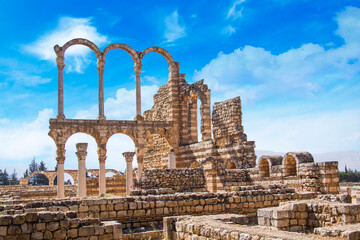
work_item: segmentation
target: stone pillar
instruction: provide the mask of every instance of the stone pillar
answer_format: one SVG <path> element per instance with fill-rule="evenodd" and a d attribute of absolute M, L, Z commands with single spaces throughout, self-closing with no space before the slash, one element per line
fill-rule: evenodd
<path fill-rule="evenodd" d="M 203 100 L 200 107 L 201 117 L 201 125 L 202 141 L 206 141 L 211 139 L 211 108 L 211 104 L 210 95 L 211 91 L 212 90 L 208 89 L 205 94 L 205 99 L 203 99 Z"/>
<path fill-rule="evenodd" d="M 106 181 L 105 170 L 106 152 L 107 151 L 106 149 L 103 145 L 102 147 L 98 147 L 99 165 L 99 195 L 106 194 Z"/>
<path fill-rule="evenodd" d="M 169 160 L 168 165 L 169 169 L 175 169 L 176 167 L 176 160 L 175 153 L 173 149 L 172 148 L 169 152 Z"/>
<path fill-rule="evenodd" d="M 99 111 L 98 120 L 105 120 L 106 118 L 104 114 L 104 89 L 103 78 L 105 61 L 102 58 L 102 56 L 98 58 L 97 65 L 99 77 Z"/>
<path fill-rule="evenodd" d="M 56 60 L 58 69 L 58 112 L 57 119 L 65 119 L 64 110 L 64 104 L 63 85 L 63 69 L 65 66 L 64 61 L 64 57 L 62 51 L 63 50 L 59 47 L 57 48 L 55 48 L 55 49 L 57 56 Z"/>
<path fill-rule="evenodd" d="M 138 178 L 140 179 L 142 174 L 143 168 L 143 156 L 139 154 L 140 155 L 137 155 L 138 171 Z"/>
<path fill-rule="evenodd" d="M 133 188 L 133 171 L 132 166 L 133 158 L 135 154 L 135 152 L 124 152 L 123 155 L 125 157 L 126 163 L 126 195 L 129 196 L 130 194 L 130 192 Z"/>
<path fill-rule="evenodd" d="M 77 196 L 80 197 L 85 197 L 87 196 L 86 181 L 86 166 L 85 161 L 87 154 L 86 150 L 87 150 L 88 143 L 77 143 L 76 146 L 77 150 L 76 154 L 78 158 L 78 187 Z"/>
<path fill-rule="evenodd" d="M 57 144 L 57 158 L 56 156 L 57 164 L 57 198 L 65 198 L 64 181 L 64 171 L 65 153 L 65 144 Z"/>
<path fill-rule="evenodd" d="M 179 159 L 180 130 L 180 107 L 179 84 L 179 63 L 177 62 L 172 62 L 170 63 L 169 64 L 169 79 L 168 84 L 169 90 L 169 94 L 171 105 L 169 111 L 169 116 L 168 120 L 173 122 L 172 125 L 171 132 L 170 130 L 171 137 L 169 141 L 171 145 L 175 152 L 176 158 Z"/>
<path fill-rule="evenodd" d="M 142 115 L 141 108 L 141 72 L 142 64 L 139 62 L 138 62 L 134 64 L 134 68 L 136 76 L 136 116 L 140 116 Z"/>
<path fill-rule="evenodd" d="M 189 127 L 190 143 L 194 143 L 198 142 L 198 135 L 197 116 L 197 99 L 198 97 L 196 93 L 195 92 L 191 92 L 191 94 L 189 102 L 189 121 L 190 125 Z"/>

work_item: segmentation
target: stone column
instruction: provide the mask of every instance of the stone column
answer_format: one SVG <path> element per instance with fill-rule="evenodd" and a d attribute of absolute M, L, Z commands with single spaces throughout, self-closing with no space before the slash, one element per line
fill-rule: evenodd
<path fill-rule="evenodd" d="M 142 115 L 141 108 L 141 72 L 142 64 L 139 62 L 138 62 L 134 64 L 134 68 L 136 76 L 136 116 L 140 116 Z"/>
<path fill-rule="evenodd" d="M 143 168 L 143 156 L 137 155 L 138 171 L 138 178 L 140 179 L 142 174 Z"/>
<path fill-rule="evenodd" d="M 168 165 L 169 169 L 175 169 L 176 167 L 176 161 L 175 152 L 172 148 L 169 152 L 169 158 Z"/>
<path fill-rule="evenodd" d="M 65 144 L 57 144 L 57 158 L 56 156 L 57 164 L 57 198 L 65 198 L 64 181 L 64 171 L 65 153 Z"/>
<path fill-rule="evenodd" d="M 58 112 L 57 119 L 65 119 L 64 110 L 64 104 L 63 85 L 63 69 L 65 66 L 64 61 L 64 57 L 61 49 L 59 46 L 58 50 L 55 50 L 57 54 L 56 63 L 57 61 L 58 73 Z"/>
<path fill-rule="evenodd" d="M 189 127 L 190 143 L 194 143 L 198 142 L 198 134 L 197 115 L 197 99 L 198 97 L 196 93 L 195 92 L 191 92 L 191 94 L 189 102 L 189 121 L 190 125 Z"/>
<path fill-rule="evenodd" d="M 205 94 L 205 99 L 203 99 L 203 100 L 200 107 L 201 117 L 201 125 L 202 141 L 206 141 L 211 139 L 211 112 L 210 107 L 211 109 L 211 104 L 210 95 L 211 91 L 212 90 L 208 89 Z"/>
<path fill-rule="evenodd" d="M 99 195 L 106 194 L 106 185 L 105 170 L 106 152 L 107 151 L 105 147 L 104 146 L 102 147 L 98 147 L 99 165 Z"/>
<path fill-rule="evenodd" d="M 77 150 L 76 154 L 78 158 L 78 189 L 77 196 L 80 197 L 86 197 L 87 195 L 86 176 L 86 166 L 85 161 L 87 154 L 86 150 L 87 150 L 88 143 L 77 143 L 76 146 Z"/>
<path fill-rule="evenodd" d="M 171 143 L 171 147 L 174 149 L 176 157 L 179 159 L 180 156 L 178 156 L 179 152 L 180 134 L 180 107 L 179 84 L 179 63 L 177 62 L 173 62 L 169 63 L 169 79 L 168 83 L 169 89 L 169 94 L 171 105 L 169 111 L 169 116 L 168 120 L 173 121 L 172 126 L 170 131 L 171 137 L 169 142 Z"/>
<path fill-rule="evenodd" d="M 98 58 L 97 65 L 99 76 L 99 111 L 98 120 L 105 120 L 106 118 L 104 114 L 104 89 L 103 78 L 105 61 L 102 58 L 102 56 Z"/>
<path fill-rule="evenodd" d="M 130 194 L 130 192 L 133 188 L 133 171 L 132 166 L 133 158 L 135 154 L 135 152 L 124 152 L 123 155 L 125 157 L 126 163 L 126 195 L 129 196 Z"/>

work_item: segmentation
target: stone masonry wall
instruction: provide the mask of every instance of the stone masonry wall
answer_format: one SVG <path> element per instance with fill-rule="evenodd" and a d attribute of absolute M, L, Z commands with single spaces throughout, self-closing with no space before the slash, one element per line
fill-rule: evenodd
<path fill-rule="evenodd" d="M 205 184 L 205 176 L 204 178 L 203 170 L 199 168 L 193 169 L 165 169 L 147 170 L 143 172 L 142 177 L 138 183 L 137 187 L 141 189 L 151 189 L 166 188 L 170 188 L 177 192 L 193 192 L 206 191 Z"/>
<path fill-rule="evenodd" d="M 122 228 L 121 224 L 115 222 L 106 224 L 101 223 L 99 219 L 76 219 L 76 213 L 68 211 L 66 215 L 62 212 L 29 212 L 24 214 L 10 215 L 6 215 L 0 216 L 0 239 L 15 239 L 19 240 L 26 239 L 30 240 L 45 239 L 54 239 L 58 240 L 63 239 L 92 239 L 96 240 L 109 239 L 121 239 L 122 235 Z"/>
<path fill-rule="evenodd" d="M 32 202 L 22 205 L 18 205 L 0 206 L 0 212 L 1 210 L 6 214 L 20 214 L 31 211 L 63 211 L 61 212 L 73 211 L 77 212 L 79 218 L 99 218 L 103 221 L 110 220 L 117 220 L 128 227 L 133 226 L 147 226 L 149 222 L 162 221 L 163 217 L 170 216 L 187 215 L 185 214 L 197 215 L 227 213 L 243 213 L 251 216 L 255 216 L 259 208 L 278 206 L 280 202 L 298 199 L 307 199 L 316 197 L 317 193 L 296 193 L 288 189 L 260 189 L 256 190 L 248 190 L 229 193 L 181 193 L 170 195 L 111 198 L 93 199 L 85 199 L 83 200 L 75 199 L 51 201 Z"/>
<path fill-rule="evenodd" d="M 280 230 L 289 231 L 303 231 L 310 229 L 338 224 L 352 224 L 360 222 L 360 204 L 354 204 L 338 203 L 330 202 L 309 201 L 307 202 L 296 202 L 288 203 L 278 207 L 261 209 L 258 210 L 258 224 L 264 226 L 273 226 Z"/>

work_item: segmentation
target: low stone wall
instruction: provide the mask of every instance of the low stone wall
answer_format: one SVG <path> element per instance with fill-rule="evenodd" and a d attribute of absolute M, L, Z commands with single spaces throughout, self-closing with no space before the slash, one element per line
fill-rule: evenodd
<path fill-rule="evenodd" d="M 112 195 L 121 196 L 125 196 L 126 194 L 126 179 L 125 175 L 117 175 L 110 177 L 106 177 L 106 193 Z M 99 179 L 97 178 L 88 178 L 86 179 L 87 189 L 87 196 L 99 196 Z"/>
<path fill-rule="evenodd" d="M 201 168 L 196 168 L 192 169 L 161 169 L 147 170 L 143 172 L 140 181 L 136 183 L 136 187 L 140 189 L 149 189 L 166 188 L 170 188 L 178 192 L 197 192 L 206 191 L 205 184 L 205 179 L 203 171 Z"/>
<path fill-rule="evenodd" d="M 259 209 L 258 212 L 258 223 L 262 226 L 273 226 L 280 230 L 289 231 L 304 231 L 308 229 L 312 229 L 317 227 L 321 227 L 339 224 L 351 224 L 360 222 L 360 204 L 332 203 L 334 202 L 307 202 L 289 203 L 285 205 L 273 208 Z"/>
<path fill-rule="evenodd" d="M 99 218 L 102 220 L 116 220 L 124 224 L 128 227 L 148 226 L 149 222 L 157 224 L 162 221 L 163 217 L 170 216 L 187 215 L 185 214 L 197 215 L 227 213 L 243 213 L 252 216 L 256 216 L 257 209 L 261 208 L 278 206 L 281 202 L 298 199 L 307 199 L 316 197 L 317 193 L 295 193 L 290 189 L 259 189 L 257 190 L 247 190 L 229 193 L 180 193 L 169 195 L 130 197 L 91 199 L 78 200 L 80 199 L 33 202 L 22 205 L 17 205 L 0 207 L 6 214 L 16 214 L 32 211 L 45 210 L 66 212 L 71 211 L 77 212 L 80 218 Z"/>
<path fill-rule="evenodd" d="M 121 239 L 122 235 L 122 228 L 121 224 L 113 222 L 109 223 L 103 223 L 98 219 L 80 219 L 76 218 L 76 213 L 72 212 L 68 212 L 65 214 L 62 212 L 31 212 L 24 214 L 12 215 L 4 215 L 0 217 L 0 239 L 30 239 L 34 240 L 39 239 L 92 239 L 96 240 L 109 239 Z"/>

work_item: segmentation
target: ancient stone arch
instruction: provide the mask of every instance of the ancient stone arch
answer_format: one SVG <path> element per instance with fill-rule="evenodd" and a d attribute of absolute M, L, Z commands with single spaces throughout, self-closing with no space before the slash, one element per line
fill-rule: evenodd
<path fill-rule="evenodd" d="M 267 158 L 261 157 L 263 158 L 260 158 L 258 166 L 259 166 L 259 173 L 260 177 L 270 177 L 270 175 L 271 169 L 269 160 Z"/>
<path fill-rule="evenodd" d="M 64 44 L 61 50 L 63 54 L 64 55 L 66 51 L 70 46 L 77 45 L 83 45 L 89 47 L 95 54 L 98 60 L 100 58 L 101 54 L 101 52 L 97 46 L 92 42 L 86 39 L 80 38 L 75 38 L 77 39 L 73 39 Z M 59 46 L 57 45 L 54 47 L 56 48 Z"/>
<path fill-rule="evenodd" d="M 169 70 L 173 67 L 174 63 L 173 57 L 171 55 L 168 51 L 160 47 L 152 46 L 154 47 L 150 47 L 141 52 L 141 58 L 142 60 L 143 56 L 147 54 L 147 53 L 154 52 L 161 54 L 166 60 L 169 66 Z"/>
<path fill-rule="evenodd" d="M 25 179 L 25 183 L 28 184 L 31 177 L 35 176 L 36 175 L 40 174 L 44 176 L 48 179 L 50 187 L 51 186 L 54 184 L 54 180 L 56 176 L 56 172 L 54 171 L 35 171 L 26 178 Z"/>
<path fill-rule="evenodd" d="M 237 169 L 236 163 L 233 161 L 229 161 L 226 166 L 226 169 Z"/>
<path fill-rule="evenodd" d="M 293 157 L 295 156 L 289 155 L 284 157 L 283 165 L 284 169 L 284 176 L 296 176 L 297 174 L 297 163 L 296 158 Z"/>

